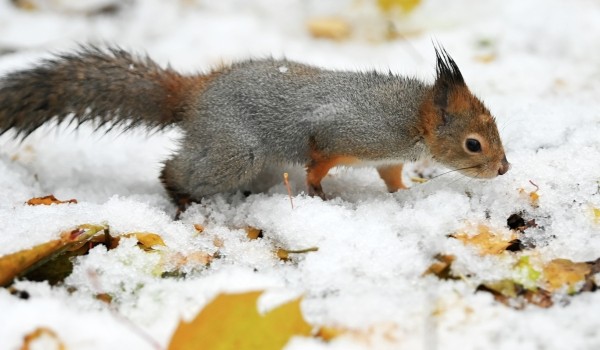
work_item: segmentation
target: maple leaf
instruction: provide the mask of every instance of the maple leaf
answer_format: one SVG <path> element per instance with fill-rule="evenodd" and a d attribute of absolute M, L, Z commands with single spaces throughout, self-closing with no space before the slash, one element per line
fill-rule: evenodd
<path fill-rule="evenodd" d="M 281 350 L 292 336 L 310 336 L 311 326 L 303 319 L 300 308 L 300 299 L 295 299 L 268 312 L 264 315 L 259 314 L 257 308 L 257 301 L 262 292 L 257 291 L 239 294 L 220 294 L 211 302 L 190 322 L 180 322 L 171 339 L 168 350 L 200 349 L 223 350 L 227 349 L 244 350 L 252 350 L 256 349 L 267 350 Z"/>

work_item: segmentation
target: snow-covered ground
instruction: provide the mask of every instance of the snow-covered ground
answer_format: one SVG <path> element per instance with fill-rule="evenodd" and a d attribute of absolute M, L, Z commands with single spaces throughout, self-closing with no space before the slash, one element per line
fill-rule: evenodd
<path fill-rule="evenodd" d="M 84 12 L 112 1 L 74 1 L 48 2 L 37 11 L 20 11 L 4 0 L 0 4 L 0 74 L 28 66 L 52 52 L 67 50 L 82 42 L 119 44 L 184 72 L 206 71 L 217 64 L 252 57 L 281 56 L 329 68 L 390 70 L 432 81 L 434 76 L 433 39 L 442 43 L 457 61 L 471 89 L 484 100 L 497 119 L 512 168 L 506 175 L 489 181 L 478 181 L 450 174 L 389 195 L 374 169 L 338 169 L 324 180 L 324 189 L 333 199 L 326 201 L 304 195 L 304 177 L 301 168 L 289 169 L 295 207 L 291 208 L 279 171 L 261 194 L 216 196 L 190 208 L 179 221 L 173 221 L 174 210 L 158 179 L 161 163 L 177 145 L 178 130 L 148 136 L 141 130 L 125 133 L 92 133 L 90 128 L 42 128 L 20 144 L 7 135 L 0 138 L 0 256 L 53 239 L 57 233 L 82 223 L 108 223 L 114 233 L 145 231 L 161 234 L 171 252 L 221 252 L 209 267 L 190 268 L 185 278 L 159 278 L 154 272 L 160 255 L 142 252 L 130 238 L 110 252 L 99 246 L 78 259 L 73 273 L 60 288 L 37 282 L 17 281 L 16 288 L 31 294 L 25 301 L 0 288 L 0 349 L 18 349 L 25 334 L 42 325 L 53 329 L 70 349 L 151 349 L 151 345 L 111 313 L 94 295 L 109 292 L 118 311 L 165 346 L 180 317 L 190 318 L 218 293 L 265 289 L 264 308 L 301 294 L 303 315 L 312 324 L 363 330 L 369 337 L 343 336 L 327 344 L 315 339 L 295 338 L 287 349 L 600 349 L 600 293 L 585 293 L 559 301 L 549 309 L 530 306 L 518 311 L 495 301 L 489 293 L 473 293 L 479 282 L 506 277 L 513 261 L 506 257 L 480 257 L 474 249 L 446 236 L 472 223 L 483 223 L 502 231 L 510 214 L 523 211 L 540 226 L 530 231 L 542 261 L 561 257 L 586 262 L 600 257 L 600 225 L 593 219 L 592 208 L 600 208 L 600 2 L 589 0 L 551 0 L 474 2 L 430 0 L 414 13 L 406 40 L 374 41 L 359 37 L 340 42 L 312 39 L 303 26 L 308 18 L 337 11 L 357 22 L 363 17 L 353 1 L 338 1 L 326 6 L 316 1 L 183 1 L 139 0 L 115 15 L 91 16 Z M 457 255 L 457 268 L 468 279 L 447 281 L 422 275 L 438 252 Z M 23 203 L 30 198 L 51 194 L 60 199 L 77 198 L 77 205 L 28 206 Z M 276 248 L 301 249 L 318 246 L 318 251 L 300 255 L 285 263 L 274 255 Z M 539 207 L 534 209 L 519 190 L 534 191 L 530 180 L 539 186 Z M 406 182 L 420 170 L 441 171 L 433 164 L 419 163 L 405 169 Z M 264 230 L 263 239 L 249 240 L 243 228 L 250 225 Z M 203 224 L 205 232 L 199 235 L 193 224 Z"/>

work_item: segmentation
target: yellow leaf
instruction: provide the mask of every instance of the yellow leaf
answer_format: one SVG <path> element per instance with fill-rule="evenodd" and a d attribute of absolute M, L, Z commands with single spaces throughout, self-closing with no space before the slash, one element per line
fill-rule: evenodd
<path fill-rule="evenodd" d="M 122 235 L 122 237 L 134 237 L 138 240 L 138 244 L 143 250 L 148 251 L 152 250 L 152 247 L 157 246 L 166 246 L 160 235 L 154 233 L 146 232 L 135 232 L 131 233 L 127 233 Z"/>
<path fill-rule="evenodd" d="M 527 192 L 524 188 L 520 188 L 519 191 L 520 194 L 525 197 L 529 200 L 531 206 L 535 208 L 539 207 L 539 201 L 540 195 L 538 194 L 539 188 L 539 186 L 532 181 L 528 181 L 535 187 L 535 191 Z"/>
<path fill-rule="evenodd" d="M 348 330 L 346 329 L 335 327 L 324 326 L 319 328 L 315 336 L 324 340 L 325 341 L 330 341 L 334 339 L 347 333 L 348 333 Z"/>
<path fill-rule="evenodd" d="M 596 207 L 592 208 L 593 216 L 594 214 L 594 219 L 596 223 L 600 223 L 600 208 L 594 208 Z"/>
<path fill-rule="evenodd" d="M 323 38 L 336 40 L 340 41 L 346 39 L 350 36 L 351 32 L 351 28 L 349 23 L 345 20 L 341 18 L 331 17 L 327 17 L 323 18 L 314 18 L 308 21 L 307 26 L 310 33 L 313 37 L 318 38 Z"/>
<path fill-rule="evenodd" d="M 567 259 L 554 259 L 544 266 L 543 271 L 546 282 L 547 288 L 550 291 L 554 291 L 566 286 L 568 287 L 568 292 L 571 293 L 575 292 L 575 286 L 576 284 L 585 280 L 587 274 L 591 273 L 591 268 L 589 264 L 583 262 L 577 263 Z"/>
<path fill-rule="evenodd" d="M 416 177 L 411 177 L 410 180 L 415 183 L 424 183 L 428 181 L 428 179 L 420 177 L 418 177 L 414 176 Z"/>
<path fill-rule="evenodd" d="M 450 236 L 461 241 L 466 245 L 471 245 L 477 247 L 481 255 L 496 255 L 505 251 L 508 246 L 510 246 L 517 237 L 515 233 L 511 232 L 508 239 L 501 235 L 494 233 L 487 225 L 479 225 L 477 228 L 477 234 L 472 236 L 467 235 L 464 231 Z"/>
<path fill-rule="evenodd" d="M 387 13 L 397 8 L 403 12 L 408 13 L 412 11 L 420 4 L 421 0 L 377 0 L 378 7 L 383 11 Z"/>
<path fill-rule="evenodd" d="M 250 240 L 254 240 L 260 238 L 262 235 L 262 230 L 254 227 L 249 226 L 245 228 L 245 229 L 247 236 Z"/>
<path fill-rule="evenodd" d="M 88 241 L 100 231 L 106 229 L 106 226 L 96 225 L 82 225 L 70 231 L 61 232 L 59 239 L 54 240 L 35 246 L 35 247 L 0 257 L 0 287 L 9 283 L 15 278 L 35 268 L 68 250 L 72 249 Z"/>
<path fill-rule="evenodd" d="M 173 350 L 187 349 L 194 350 L 199 349 L 222 350 L 230 349 L 241 350 L 252 350 L 256 349 L 267 350 L 281 350 L 292 336 L 309 336 L 311 331 L 311 326 L 303 319 L 300 308 L 300 299 L 293 300 L 263 315 L 258 314 L 257 301 L 262 292 L 249 292 L 241 294 L 220 294 L 210 303 L 190 322 L 181 321 L 171 339 L 168 349 Z"/>

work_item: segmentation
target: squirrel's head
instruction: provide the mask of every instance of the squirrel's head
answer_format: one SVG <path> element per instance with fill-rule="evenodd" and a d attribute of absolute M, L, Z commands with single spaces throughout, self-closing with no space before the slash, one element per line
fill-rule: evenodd
<path fill-rule="evenodd" d="M 437 77 L 430 94 L 423 104 L 420 111 L 421 131 L 434 159 L 470 177 L 483 178 L 491 178 L 506 173 L 510 166 L 507 160 L 494 118 L 482 102 L 470 92 L 456 63 L 443 48 L 436 49 L 437 63 Z"/>

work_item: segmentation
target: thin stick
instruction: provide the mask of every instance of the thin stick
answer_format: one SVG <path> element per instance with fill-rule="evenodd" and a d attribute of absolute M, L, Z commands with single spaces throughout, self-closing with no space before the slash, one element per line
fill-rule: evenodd
<path fill-rule="evenodd" d="M 291 205 L 291 208 L 294 209 L 294 206 L 292 197 L 292 193 L 288 178 L 289 178 L 289 176 L 287 172 L 283 173 L 284 183 L 287 189 Z"/>
<path fill-rule="evenodd" d="M 539 186 L 531 180 L 528 181 L 537 189 L 533 192 L 535 192 L 539 191 Z"/>

